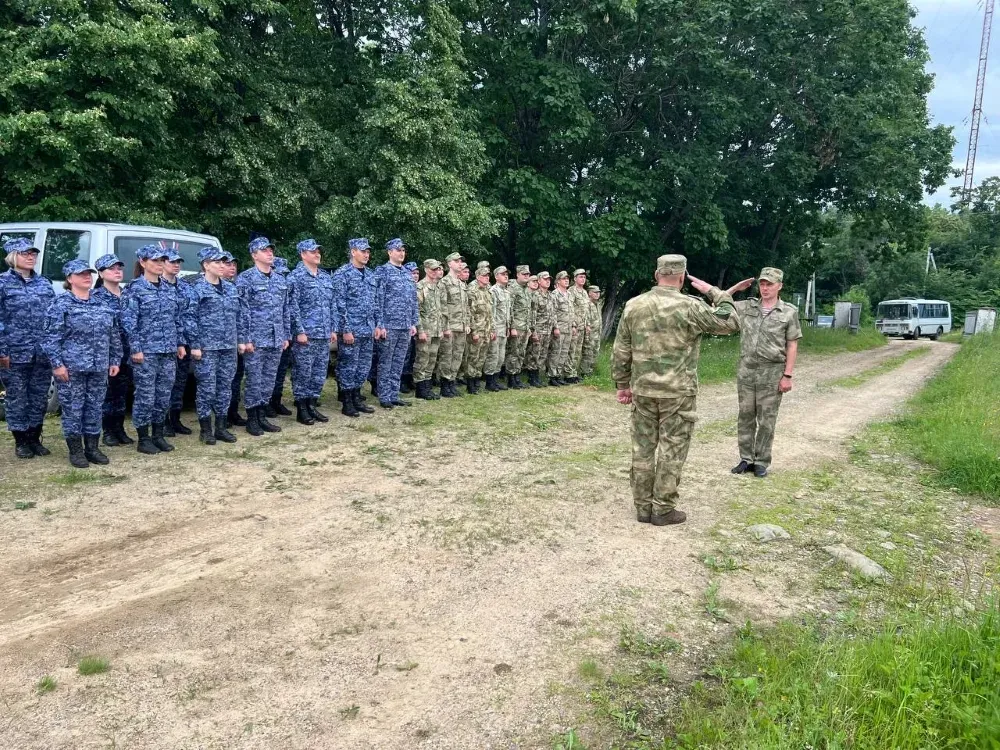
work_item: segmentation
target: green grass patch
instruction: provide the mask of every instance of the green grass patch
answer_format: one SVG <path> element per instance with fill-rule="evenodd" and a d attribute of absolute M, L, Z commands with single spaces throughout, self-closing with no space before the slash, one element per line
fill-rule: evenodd
<path fill-rule="evenodd" d="M 54 677 L 47 675 L 40 679 L 36 686 L 36 690 L 38 694 L 43 695 L 54 691 L 57 686 L 57 681 Z"/>
<path fill-rule="evenodd" d="M 915 455 L 939 471 L 939 480 L 946 486 L 956 487 L 964 492 L 981 495 L 995 505 L 1000 503 L 1000 413 L 997 407 L 997 394 L 1000 390 L 1000 335 L 979 335 L 966 342 L 942 371 L 911 401 L 909 411 L 898 423 L 904 442 Z"/>
<path fill-rule="evenodd" d="M 64 487 L 72 487 L 87 484 L 112 484 L 122 482 L 127 478 L 123 475 L 119 475 L 85 470 L 71 469 L 71 470 L 51 475 L 48 479 L 49 483 Z"/>
<path fill-rule="evenodd" d="M 110 669 L 110 664 L 108 660 L 102 657 L 90 655 L 82 657 L 78 663 L 78 674 L 86 676 L 104 673 Z"/>
<path fill-rule="evenodd" d="M 964 335 L 962 330 L 957 330 L 950 333 L 942 335 L 939 339 L 940 341 L 948 343 L 963 344 L 966 338 Z"/>
<path fill-rule="evenodd" d="M 733 651 L 712 671 L 717 683 L 697 683 L 665 746 L 689 750 L 715 748 L 730 750 L 813 748 L 865 750 L 921 750 L 925 748 L 998 748 L 1000 742 L 1000 614 L 995 601 L 968 618 L 914 615 L 906 619 L 887 621 L 871 632 L 826 634 L 815 624 L 784 624 L 756 635 L 750 628 L 742 628 Z"/>
<path fill-rule="evenodd" d="M 917 348 L 910 349 L 898 355 L 888 358 L 876 366 L 853 375 L 831 381 L 826 384 L 827 386 L 849 388 L 856 387 L 863 384 L 869 380 L 887 373 L 900 367 L 909 360 L 926 355 L 930 350 L 929 345 Z"/>

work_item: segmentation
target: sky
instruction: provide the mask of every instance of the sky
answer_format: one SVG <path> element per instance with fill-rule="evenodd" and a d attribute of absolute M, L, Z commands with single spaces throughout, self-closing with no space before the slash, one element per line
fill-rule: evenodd
<path fill-rule="evenodd" d="M 910 0 L 917 14 L 913 24 L 923 29 L 931 57 L 927 70 L 935 75 L 935 87 L 928 98 L 932 123 L 951 125 L 957 142 L 953 154 L 953 164 L 964 171 L 968 146 L 971 110 L 974 96 L 983 17 L 983 0 Z M 994 17 L 993 31 L 983 104 L 983 113 L 973 183 L 978 184 L 985 177 L 1000 176 L 1000 2 Z M 951 206 L 950 187 L 963 184 L 963 177 L 950 180 L 942 189 L 924 199 L 929 204 L 940 203 Z"/>

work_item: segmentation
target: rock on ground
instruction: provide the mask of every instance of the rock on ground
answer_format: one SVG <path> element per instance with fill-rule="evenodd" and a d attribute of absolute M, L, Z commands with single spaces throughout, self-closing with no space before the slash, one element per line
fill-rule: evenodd
<path fill-rule="evenodd" d="M 747 532 L 749 533 L 760 542 L 769 542 L 778 539 L 790 539 L 791 537 L 787 531 L 781 527 L 773 524 L 757 524 L 747 528 Z"/>
<path fill-rule="evenodd" d="M 888 580 L 892 577 L 882 566 L 864 555 L 843 545 L 831 545 L 823 548 L 831 557 L 844 563 L 867 579 L 876 580 Z"/>

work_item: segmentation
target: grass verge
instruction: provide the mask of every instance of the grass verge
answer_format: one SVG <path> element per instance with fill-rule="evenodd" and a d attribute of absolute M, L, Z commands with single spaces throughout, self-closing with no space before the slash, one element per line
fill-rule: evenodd
<path fill-rule="evenodd" d="M 979 335 L 967 341 L 943 370 L 911 403 L 908 412 L 899 422 L 905 444 L 921 459 L 939 471 L 938 478 L 943 485 L 956 487 L 964 492 L 981 495 L 994 505 L 1000 504 L 1000 414 L 996 404 L 996 395 L 1000 390 L 1000 335 Z"/>
<path fill-rule="evenodd" d="M 906 362 L 914 358 L 926 355 L 930 351 L 930 347 L 926 346 L 908 350 L 899 355 L 887 359 L 878 365 L 850 376 L 830 381 L 826 386 L 849 388 L 856 387 L 863 384 L 869 380 L 901 367 Z"/>

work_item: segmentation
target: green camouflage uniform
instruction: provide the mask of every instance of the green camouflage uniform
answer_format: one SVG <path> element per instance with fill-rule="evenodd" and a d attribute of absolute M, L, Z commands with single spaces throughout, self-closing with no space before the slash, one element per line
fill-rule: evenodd
<path fill-rule="evenodd" d="M 484 368 L 484 375 L 495 375 L 499 373 L 506 356 L 507 338 L 511 322 L 511 298 L 508 289 L 495 283 L 490 289 L 492 299 L 493 329 L 497 337 L 490 342 Z"/>
<path fill-rule="evenodd" d="M 416 284 L 417 292 L 419 319 L 417 328 L 416 351 L 413 372 L 414 383 L 431 379 L 438 354 L 443 320 L 441 310 L 439 287 L 438 283 L 432 283 L 425 277 Z M 422 342 L 418 336 L 422 333 L 427 333 L 427 340 Z"/>
<path fill-rule="evenodd" d="M 766 468 L 770 465 L 775 425 L 782 396 L 778 386 L 785 368 L 787 342 L 802 338 L 797 307 L 779 300 L 774 308 L 768 312 L 763 311 L 759 298 L 735 303 L 741 322 L 741 349 L 737 378 L 739 404 L 738 437 L 741 460 Z"/>
<path fill-rule="evenodd" d="M 525 359 L 525 369 L 532 371 L 541 371 L 545 369 L 551 338 L 551 333 L 554 326 L 554 311 L 550 292 L 540 289 L 530 293 L 532 305 L 532 322 L 531 334 Z"/>
<path fill-rule="evenodd" d="M 580 367 L 580 377 L 587 377 L 593 373 L 596 360 L 600 347 L 602 322 L 600 309 L 597 304 L 588 298 L 588 315 L 586 324 L 591 330 L 585 334 Z"/>
<path fill-rule="evenodd" d="M 516 330 L 518 335 L 508 340 L 504 365 L 508 375 L 518 375 L 522 369 L 527 347 L 531 322 L 531 293 L 526 285 L 522 286 L 517 280 L 508 284 L 507 289 L 510 293 L 511 307 L 511 317 L 510 328 Z"/>
<path fill-rule="evenodd" d="M 490 334 L 493 329 L 492 324 L 492 297 L 489 288 L 481 288 L 477 285 L 468 293 L 471 332 L 468 336 L 467 356 L 465 366 L 465 377 L 482 378 L 485 361 L 490 344 Z M 473 335 L 478 335 L 479 341 L 473 341 Z"/>
<path fill-rule="evenodd" d="M 472 311 L 471 309 L 473 296 L 477 289 L 478 285 L 475 279 L 479 269 L 484 267 L 489 269 L 489 265 L 488 261 L 480 261 L 478 265 L 475 273 L 472 273 L 472 280 L 466 283 L 467 299 L 467 305 L 469 309 L 468 318 L 470 326 L 470 332 L 466 337 L 466 346 L 458 376 L 461 380 L 475 375 L 470 370 L 469 363 L 470 356 L 473 354 L 472 350 L 475 343 L 472 339 Z M 478 377 L 482 374 L 480 365 L 479 373 L 475 376 Z M 482 356 L 485 358 L 485 349 Z"/>
<path fill-rule="evenodd" d="M 585 336 L 590 301 L 585 289 L 573 285 L 568 289 L 573 312 L 573 325 L 576 330 L 572 333 L 569 359 L 566 377 L 577 377 L 579 373 Z"/>
<path fill-rule="evenodd" d="M 439 348 L 436 372 L 441 379 L 455 380 L 461 367 L 466 345 L 466 335 L 469 331 L 468 314 L 468 291 L 465 285 L 454 272 L 449 272 L 438 284 L 444 320 L 443 324 L 452 335 L 442 337 Z"/>
<path fill-rule="evenodd" d="M 739 330 L 739 320 L 730 295 L 714 287 L 708 292 L 714 308 L 699 299 L 683 295 L 678 289 L 658 286 L 652 290 L 630 300 L 625 307 L 614 344 L 613 376 L 618 389 L 631 388 L 633 396 L 631 421 L 632 441 L 631 485 L 636 512 L 667 515 L 676 505 L 682 469 L 687 456 L 696 417 L 697 371 L 702 334 L 728 334 Z"/>
<path fill-rule="evenodd" d="M 569 359 L 572 336 L 573 315 L 572 304 L 569 293 L 557 288 L 549 292 L 552 307 L 554 327 L 550 343 L 548 362 L 548 373 L 550 377 L 559 378 L 569 377 Z M 557 337 L 554 332 L 557 329 L 561 332 Z"/>

